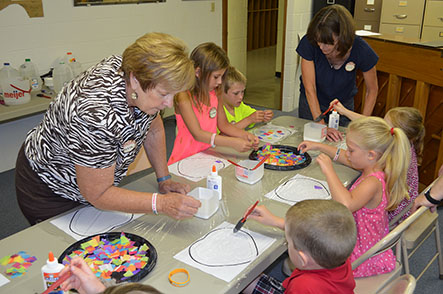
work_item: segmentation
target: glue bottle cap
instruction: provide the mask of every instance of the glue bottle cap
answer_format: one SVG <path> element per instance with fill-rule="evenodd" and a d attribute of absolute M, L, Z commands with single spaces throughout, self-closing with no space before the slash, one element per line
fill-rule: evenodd
<path fill-rule="evenodd" d="M 212 167 L 212 173 L 213 175 L 217 175 L 217 172 L 216 167 L 214 164 Z"/>
<path fill-rule="evenodd" d="M 53 260 L 55 259 L 52 251 L 50 251 L 48 255 L 49 258 L 47 259 L 51 262 L 55 261 Z"/>

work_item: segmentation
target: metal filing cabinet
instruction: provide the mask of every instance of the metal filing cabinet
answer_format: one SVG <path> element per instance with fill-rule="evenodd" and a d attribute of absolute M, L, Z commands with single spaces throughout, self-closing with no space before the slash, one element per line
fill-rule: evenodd
<path fill-rule="evenodd" d="M 374 32 L 379 32 L 380 17 L 381 13 L 382 4 L 382 0 L 356 0 L 355 4 L 354 15 L 357 30 L 366 30 Z"/>
<path fill-rule="evenodd" d="M 384 0 L 382 4 L 380 27 L 380 33 L 384 34 L 399 35 L 414 38 L 420 38 L 425 4 L 425 0 Z"/>
<path fill-rule="evenodd" d="M 326 6 L 335 4 L 339 4 L 343 6 L 348 9 L 353 15 L 354 11 L 355 0 L 313 0 L 313 16 L 322 8 Z"/>
<path fill-rule="evenodd" d="M 423 24 L 422 37 L 423 40 L 439 40 L 443 41 L 443 0 L 427 0 L 426 8 L 425 13 Z"/>

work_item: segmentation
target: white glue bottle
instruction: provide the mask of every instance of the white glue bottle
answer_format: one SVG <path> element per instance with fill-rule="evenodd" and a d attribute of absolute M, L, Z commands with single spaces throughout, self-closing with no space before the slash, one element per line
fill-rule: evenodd
<path fill-rule="evenodd" d="M 339 121 L 340 115 L 334 110 L 329 116 L 329 128 L 333 128 L 337 130 L 338 130 L 339 125 Z"/>
<path fill-rule="evenodd" d="M 64 266 L 63 265 L 58 263 L 57 259 L 55 259 L 53 253 L 49 251 L 49 257 L 45 265 L 41 268 L 45 290 L 47 289 L 60 278 L 60 272 L 63 270 Z M 64 293 L 58 286 L 58 288 L 51 292 L 49 293 L 52 294 L 62 294 Z"/>
<path fill-rule="evenodd" d="M 215 164 L 212 167 L 212 171 L 207 177 L 207 188 L 215 191 L 218 192 L 219 200 L 223 199 L 222 198 L 222 180 L 221 176 L 218 175 Z"/>

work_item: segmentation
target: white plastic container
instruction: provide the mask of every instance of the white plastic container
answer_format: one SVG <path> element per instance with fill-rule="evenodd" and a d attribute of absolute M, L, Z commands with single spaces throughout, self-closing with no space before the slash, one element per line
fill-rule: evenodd
<path fill-rule="evenodd" d="M 65 63 L 69 65 L 73 73 L 73 77 L 75 77 L 79 75 L 82 71 L 82 67 L 81 64 L 75 57 L 72 53 L 73 52 L 67 52 L 66 56 L 65 57 Z"/>
<path fill-rule="evenodd" d="M 53 78 L 54 92 L 59 93 L 65 84 L 72 80 L 74 76 L 70 67 L 62 61 L 61 61 L 58 66 L 54 68 L 53 74 Z"/>
<path fill-rule="evenodd" d="M 329 128 L 333 128 L 337 130 L 338 130 L 339 126 L 339 122 L 340 116 L 337 112 L 337 111 L 334 110 L 329 116 L 329 120 L 328 124 Z"/>
<path fill-rule="evenodd" d="M 304 132 L 303 137 L 304 135 L 304 140 L 307 140 L 317 142 L 322 142 L 325 140 L 327 132 L 327 126 L 325 125 L 313 122 L 310 122 L 304 125 Z"/>
<path fill-rule="evenodd" d="M 57 259 L 55 259 L 53 253 L 49 251 L 49 257 L 45 265 L 41 268 L 44 286 L 45 291 L 47 289 L 60 278 L 60 273 L 63 269 L 64 267 L 63 265 L 58 263 Z M 53 294 L 62 294 L 65 292 L 59 289 L 59 287 L 55 290 L 49 293 Z"/>
<path fill-rule="evenodd" d="M 3 100 L 6 105 L 16 105 L 28 103 L 32 99 L 30 94 L 31 90 L 29 80 L 25 80 L 20 76 L 19 71 L 11 67 L 9 63 L 4 63 L 4 67 L 0 71 L 0 86 L 2 90 Z"/>
<path fill-rule="evenodd" d="M 212 167 L 212 172 L 207 177 L 207 188 L 213 190 L 217 192 L 219 197 L 218 198 L 220 201 L 222 198 L 222 178 L 218 175 L 215 164 Z"/>
<path fill-rule="evenodd" d="M 187 194 L 193 197 L 201 202 L 201 206 L 195 216 L 200 218 L 207 219 L 209 218 L 218 210 L 219 206 L 218 193 L 213 190 L 201 187 L 197 187 Z"/>
<path fill-rule="evenodd" d="M 244 160 L 237 163 L 243 167 L 241 167 L 235 166 L 235 173 L 236 177 L 239 181 L 244 182 L 250 184 L 254 184 L 261 180 L 264 174 L 264 164 L 262 164 L 254 170 L 252 170 L 259 162 L 260 161 L 248 160 Z"/>
<path fill-rule="evenodd" d="M 36 66 L 31 61 L 31 59 L 27 58 L 23 64 L 19 67 L 19 71 L 20 75 L 23 79 L 25 79 L 29 80 L 31 87 L 32 91 L 40 91 L 42 87 L 42 80 L 39 75 Z"/>

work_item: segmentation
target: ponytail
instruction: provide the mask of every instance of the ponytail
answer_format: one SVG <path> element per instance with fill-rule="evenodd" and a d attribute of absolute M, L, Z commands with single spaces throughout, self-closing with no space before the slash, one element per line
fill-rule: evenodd
<path fill-rule="evenodd" d="M 418 109 L 411 107 L 396 107 L 389 110 L 385 115 L 385 119 L 389 121 L 392 126 L 400 128 L 404 131 L 409 140 L 413 146 L 417 155 L 417 160 L 419 164 L 421 163 L 424 143 L 425 129 L 423 122 L 423 117 Z"/>
<path fill-rule="evenodd" d="M 408 193 L 408 188 L 406 180 L 407 176 L 407 172 L 410 162 L 410 144 L 406 135 L 400 128 L 391 128 L 383 119 L 376 117 L 365 117 L 352 121 L 349 126 L 349 131 L 356 132 L 361 140 L 357 145 L 366 150 L 373 150 L 381 154 L 376 164 L 385 171 L 387 187 L 389 194 L 387 209 L 391 210 L 395 209 Z"/>

